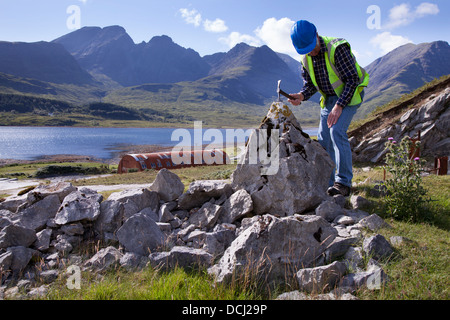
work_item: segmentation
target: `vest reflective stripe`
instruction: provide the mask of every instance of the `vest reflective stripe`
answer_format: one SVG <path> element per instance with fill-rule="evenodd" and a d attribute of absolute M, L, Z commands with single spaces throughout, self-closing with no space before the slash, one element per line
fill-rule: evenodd
<path fill-rule="evenodd" d="M 328 77 L 329 75 L 329 80 L 337 96 L 340 96 L 344 90 L 345 84 L 340 78 L 339 73 L 335 65 L 335 51 L 338 46 L 342 44 L 346 44 L 350 47 L 346 39 L 326 37 L 322 37 L 328 50 L 324 53 Z M 369 75 L 357 62 L 352 52 L 351 53 L 359 78 L 359 84 L 348 106 L 360 104 L 362 101 L 360 94 L 364 88 L 369 84 Z M 301 61 L 303 66 L 304 66 L 317 90 L 322 94 L 321 103 L 321 107 L 324 108 L 325 104 L 326 95 L 319 89 L 316 78 L 311 57 L 308 55 L 303 55 Z"/>

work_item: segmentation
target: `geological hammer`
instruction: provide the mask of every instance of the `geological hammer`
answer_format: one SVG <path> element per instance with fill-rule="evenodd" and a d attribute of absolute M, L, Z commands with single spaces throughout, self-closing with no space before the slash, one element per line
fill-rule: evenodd
<path fill-rule="evenodd" d="M 281 84 L 281 80 L 279 80 L 278 83 L 277 89 L 278 97 L 278 101 L 281 101 L 280 96 L 281 95 L 282 95 L 287 98 L 293 100 L 295 100 L 295 98 L 288 94 L 282 90 L 281 90 L 280 86 Z"/>

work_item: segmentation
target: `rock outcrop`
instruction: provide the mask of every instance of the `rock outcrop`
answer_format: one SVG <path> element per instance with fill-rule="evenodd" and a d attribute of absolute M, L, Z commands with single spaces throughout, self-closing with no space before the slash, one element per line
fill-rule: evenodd
<path fill-rule="evenodd" d="M 403 137 L 408 136 L 412 138 L 417 138 L 420 130 L 421 150 L 421 156 L 440 157 L 447 156 L 450 149 L 450 134 L 448 129 L 450 125 L 450 88 L 447 87 L 436 94 L 431 95 L 422 105 L 417 107 L 413 106 L 384 127 L 374 134 L 367 134 L 365 137 L 351 138 L 354 160 L 361 162 L 382 162 L 386 153 L 385 144 L 390 136 L 397 141 L 401 141 Z"/>
<path fill-rule="evenodd" d="M 264 123 L 282 129 L 272 142 L 279 138 L 279 170 L 269 175 L 263 169 L 266 164 L 239 164 L 230 181 L 205 180 L 192 182 L 184 193 L 176 173 L 160 170 L 156 178 L 156 184 L 146 188 L 114 193 L 106 200 L 98 193 L 87 188 L 76 188 L 69 183 L 54 185 L 42 185 L 26 196 L 10 198 L 0 204 L 0 287 L 11 286 L 19 279 L 24 278 L 33 283 L 48 283 L 65 274 L 62 269 L 75 265 L 83 269 L 101 272 L 119 266 L 129 269 L 142 268 L 149 265 L 157 269 L 167 270 L 176 266 L 189 269 L 206 269 L 219 283 L 251 278 L 264 286 L 275 287 L 298 288 L 305 292 L 327 292 L 337 287 L 349 292 L 381 275 L 383 282 L 386 278 L 378 265 L 364 270 L 363 255 L 378 259 L 388 259 L 392 251 L 389 242 L 380 236 L 364 239 L 364 230 L 371 229 L 375 231 L 388 226 L 380 217 L 358 210 L 344 209 L 345 198 L 325 196 L 326 183 L 333 167 L 321 146 L 307 137 L 291 114 L 281 108 L 278 118 Z M 93 256 L 83 255 L 83 245 L 94 242 L 104 244 Z M 45 294 L 47 287 L 29 289 L 28 294 Z M 339 258 L 345 258 L 340 262 L 334 262 Z"/>

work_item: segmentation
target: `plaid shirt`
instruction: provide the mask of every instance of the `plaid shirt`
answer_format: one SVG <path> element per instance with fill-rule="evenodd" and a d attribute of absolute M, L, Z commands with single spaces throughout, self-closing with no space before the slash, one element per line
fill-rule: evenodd
<path fill-rule="evenodd" d="M 343 107 L 347 106 L 350 102 L 356 89 L 359 84 L 359 78 L 353 57 L 350 50 L 349 46 L 345 45 L 339 45 L 335 51 L 335 65 L 341 80 L 344 82 L 345 86 L 341 95 L 337 102 L 337 104 Z M 321 50 L 317 56 L 311 56 L 317 83 L 321 91 L 327 96 L 337 96 L 329 80 L 324 54 L 327 50 L 324 40 L 319 36 Z M 302 69 L 302 74 L 304 81 L 304 85 L 301 92 L 304 96 L 304 100 L 307 100 L 318 91 L 312 82 L 310 76 L 304 67 Z"/>

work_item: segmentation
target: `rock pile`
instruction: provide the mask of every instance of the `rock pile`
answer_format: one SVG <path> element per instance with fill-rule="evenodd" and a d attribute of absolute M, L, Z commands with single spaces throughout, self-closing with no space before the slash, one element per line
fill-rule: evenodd
<path fill-rule="evenodd" d="M 354 161 L 367 162 L 371 161 L 375 163 L 383 160 L 385 155 L 385 145 L 389 137 L 393 137 L 396 141 L 400 141 L 405 136 L 416 138 L 420 129 L 421 135 L 421 152 L 423 156 L 439 157 L 448 156 L 448 150 L 450 150 L 450 134 L 448 129 L 450 125 L 450 88 L 446 88 L 440 94 L 432 95 L 422 106 L 410 109 L 400 116 L 397 121 L 392 123 L 373 135 L 358 140 L 354 138 L 351 139 Z"/>
<path fill-rule="evenodd" d="M 389 242 L 380 235 L 364 239 L 364 229 L 375 231 L 388 226 L 378 215 L 371 215 L 359 209 L 345 209 L 343 196 L 329 197 L 325 195 L 326 185 L 313 179 L 328 181 L 332 166 L 321 146 L 308 138 L 297 124 L 284 122 L 280 136 L 280 169 L 272 176 L 263 176 L 257 164 L 246 169 L 242 163 L 233 174 L 231 181 L 211 180 L 191 182 L 186 191 L 178 175 L 165 169 L 159 171 L 155 180 L 148 188 L 112 193 L 106 201 L 101 194 L 87 188 L 77 188 L 68 183 L 42 185 L 25 195 L 9 198 L 0 204 L 0 249 L 1 293 L 10 298 L 21 288 L 28 288 L 28 295 L 45 294 L 46 285 L 30 290 L 37 283 L 49 283 L 66 274 L 63 269 L 75 264 L 82 270 L 102 271 L 118 265 L 127 268 L 140 268 L 149 265 L 155 268 L 168 269 L 178 266 L 185 268 L 205 268 L 220 282 L 228 282 L 242 277 L 251 278 L 266 286 L 297 287 L 305 292 L 323 293 L 337 288 L 349 292 L 372 281 L 379 285 L 387 278 L 375 260 L 391 256 L 392 252 Z M 105 244 L 94 256 L 88 256 L 78 249 L 87 243 Z M 364 271 L 364 253 L 373 258 Z M 345 259 L 336 263 L 337 258 Z"/>

